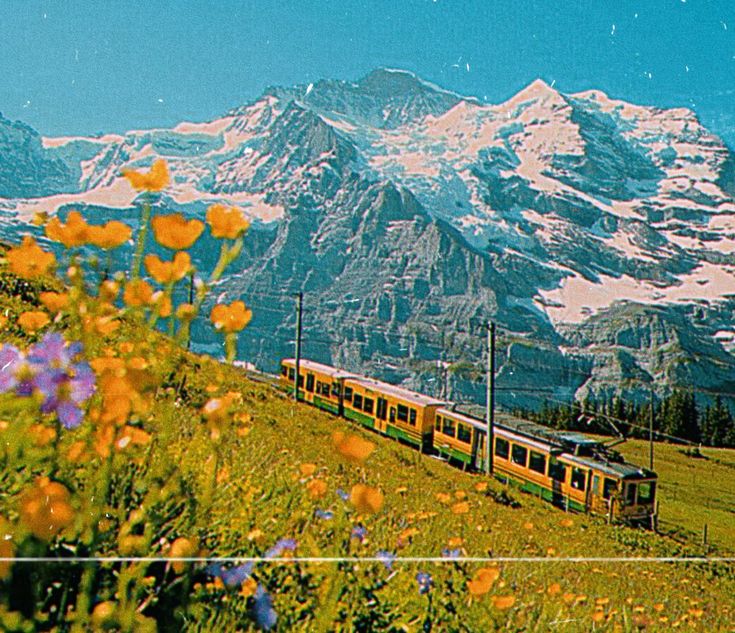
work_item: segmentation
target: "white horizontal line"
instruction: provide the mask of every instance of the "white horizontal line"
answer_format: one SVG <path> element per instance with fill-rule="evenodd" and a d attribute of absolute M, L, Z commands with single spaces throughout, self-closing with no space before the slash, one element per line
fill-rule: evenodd
<path fill-rule="evenodd" d="M 718 563 L 735 563 L 735 557 L 460 557 L 456 558 L 446 557 L 299 557 L 274 558 L 254 557 L 128 557 L 113 556 L 105 557 L 0 557 L 0 563 L 60 563 L 83 562 L 87 563 L 146 562 L 221 563 L 272 563 L 279 564 L 304 563 L 370 562 L 379 563 L 505 563 Z"/>

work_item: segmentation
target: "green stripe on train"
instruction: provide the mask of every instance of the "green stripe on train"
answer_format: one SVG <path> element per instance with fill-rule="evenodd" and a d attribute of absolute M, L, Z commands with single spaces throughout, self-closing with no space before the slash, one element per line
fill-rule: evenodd
<path fill-rule="evenodd" d="M 471 460 L 471 456 L 453 447 L 439 447 L 438 449 L 441 456 L 459 461 L 466 464 L 470 464 Z"/>
<path fill-rule="evenodd" d="M 331 402 L 327 401 L 322 398 L 318 396 L 314 396 L 313 402 L 317 406 L 322 409 L 334 414 L 339 414 L 339 409 L 338 405 Z"/>
<path fill-rule="evenodd" d="M 405 441 L 415 446 L 421 446 L 421 440 L 396 427 L 391 425 L 387 425 L 386 431 L 386 435 L 393 438 Z"/>
<path fill-rule="evenodd" d="M 375 422 L 373 418 L 349 408 L 345 406 L 344 413 L 345 417 L 349 419 L 359 423 L 370 428 L 375 428 Z"/>
<path fill-rule="evenodd" d="M 554 502 L 554 494 L 552 490 L 533 482 L 522 480 L 510 476 L 504 473 L 496 473 L 496 477 L 517 488 L 541 498 L 549 502 Z M 575 511 L 584 513 L 587 512 L 585 505 L 570 498 L 567 499 L 564 495 L 560 493 L 560 500 L 563 505 L 568 504 L 568 508 Z"/>

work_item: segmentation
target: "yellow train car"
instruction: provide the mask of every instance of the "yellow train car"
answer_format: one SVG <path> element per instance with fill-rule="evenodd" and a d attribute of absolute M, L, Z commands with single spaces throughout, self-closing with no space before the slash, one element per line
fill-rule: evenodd
<path fill-rule="evenodd" d="M 500 413 L 494 426 L 493 469 L 495 476 L 566 509 L 605 515 L 611 519 L 653 525 L 655 521 L 656 509 L 655 499 L 657 478 L 654 472 L 624 461 L 618 453 L 610 450 L 602 443 L 578 433 L 554 430 L 532 422 Z M 467 413 L 441 407 L 436 413 L 434 448 L 441 455 L 466 467 L 480 469 L 484 468 L 486 444 L 486 425 L 484 421 Z"/>
<path fill-rule="evenodd" d="M 435 413 L 445 402 L 412 391 L 379 381 L 362 377 L 351 377 L 344 380 L 343 405 L 344 416 L 367 427 L 426 451 L 431 448 Z"/>
<path fill-rule="evenodd" d="M 345 379 L 356 377 L 356 375 L 330 366 L 306 359 L 301 359 L 299 365 L 299 398 L 336 415 L 343 415 L 342 404 L 343 383 Z M 290 393 L 294 392 L 295 374 L 295 358 L 282 359 L 279 380 L 280 384 Z"/>

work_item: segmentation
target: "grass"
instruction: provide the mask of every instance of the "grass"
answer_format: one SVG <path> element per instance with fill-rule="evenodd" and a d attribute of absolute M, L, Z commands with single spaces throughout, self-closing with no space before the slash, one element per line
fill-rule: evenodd
<path fill-rule="evenodd" d="M 690 540 L 700 540 L 705 523 L 708 526 L 708 541 L 723 550 L 731 553 L 735 552 L 735 449 L 701 448 L 702 457 L 693 457 L 687 454 L 682 446 L 668 444 L 654 443 L 654 467 L 659 477 L 659 493 L 661 530 L 685 533 Z M 627 459 L 637 464 L 648 465 L 649 455 L 649 443 L 641 440 L 630 440 L 617 448 Z"/>
<path fill-rule="evenodd" d="M 724 550 L 733 535 L 727 528 L 729 495 L 715 491 L 712 481 L 732 481 L 732 451 L 705 451 L 709 460 L 694 460 L 680 455 L 675 447 L 660 447 L 657 465 L 662 481 L 662 518 L 682 528 L 662 535 L 623 526 L 609 526 L 600 518 L 566 513 L 478 474 L 470 474 L 287 397 L 272 386 L 252 379 L 236 368 L 171 347 L 164 338 L 128 321 L 102 345 L 114 347 L 122 340 L 139 338 L 159 380 L 151 410 L 139 421 L 152 436 L 150 445 L 115 456 L 106 532 L 100 538 L 103 555 L 123 554 L 122 527 L 134 526 L 129 512 L 141 505 L 147 512 L 141 534 L 149 545 L 144 554 L 165 556 L 165 543 L 181 536 L 196 537 L 207 557 L 260 557 L 281 537 L 297 540 L 296 557 L 333 557 L 345 560 L 319 563 L 280 558 L 255 566 L 254 577 L 272 596 L 280 631 L 604 631 L 671 630 L 677 626 L 703 631 L 732 631 L 735 572 L 731 564 L 571 561 L 567 558 L 695 556 L 705 553 L 697 538 L 697 512 L 707 513 L 713 541 Z M 170 582 L 169 572 L 154 564 L 114 567 L 97 586 L 97 601 L 122 601 L 116 577 L 129 574 L 137 591 L 124 599 L 139 602 L 138 611 L 164 631 L 240 631 L 253 629 L 253 596 L 244 588 L 227 589 L 200 565 Z M 438 563 L 401 561 L 406 557 L 440 557 L 444 549 L 458 549 L 461 556 L 489 558 L 516 557 L 536 560 L 499 563 L 500 575 L 485 595 L 473 596 L 467 586 L 479 568 L 493 564 L 446 560 Z M 216 441 L 201 415 L 202 406 L 211 398 L 230 392 L 239 394 L 242 420 L 225 422 Z M 23 297 L 0 290 L 0 308 L 8 317 L 1 339 L 23 344 L 25 336 L 15 324 L 17 313 L 34 305 L 34 288 Z M 347 463 L 333 447 L 333 431 L 357 434 L 377 446 L 364 464 Z M 339 494 L 361 483 L 379 488 L 386 497 L 378 513 L 361 515 Z M 86 464 L 61 464 L 58 470 L 85 508 L 85 489 L 73 483 L 94 476 L 97 460 Z M 14 499 L 3 486 L 24 474 L 5 471 L 0 480 L 0 515 L 15 517 Z M 62 436 L 58 448 L 60 455 L 77 439 L 87 437 L 91 421 Z M 391 569 L 359 558 L 373 557 L 383 549 L 398 556 Z M 631 442 L 622 448 L 634 461 L 643 462 L 644 443 Z M 432 574 L 432 589 L 421 595 L 415 578 L 420 571 Z M 79 576 L 53 572 L 58 584 L 73 587 Z M 315 478 L 327 484 L 324 496 L 308 494 Z M 64 547 L 75 547 L 73 530 L 59 537 Z M 13 570 L 38 575 L 38 566 L 17 564 Z M 364 541 L 349 536 L 358 525 L 367 530 Z M 8 423 L 0 433 L 12 434 L 15 428 Z M 162 589 L 145 592 L 148 583 Z M 63 622 L 56 630 L 69 630 Z"/>

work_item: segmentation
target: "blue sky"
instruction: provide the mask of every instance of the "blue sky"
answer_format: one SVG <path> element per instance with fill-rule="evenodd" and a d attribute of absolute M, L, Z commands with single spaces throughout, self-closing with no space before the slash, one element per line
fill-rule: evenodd
<path fill-rule="evenodd" d="M 46 135 L 105 132 L 176 124 L 182 120 L 209 120 L 258 96 L 267 86 L 310 82 L 323 78 L 357 79 L 378 66 L 406 68 L 448 89 L 499 103 L 539 76 L 564 93 L 596 87 L 617 98 L 643 104 L 694 107 L 705 124 L 735 145 L 735 3 L 731 0 L 511 0 L 382 0 L 260 1 L 248 0 L 186 1 L 0 0 L 0 111 L 8 118 L 23 120 Z"/>

